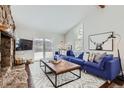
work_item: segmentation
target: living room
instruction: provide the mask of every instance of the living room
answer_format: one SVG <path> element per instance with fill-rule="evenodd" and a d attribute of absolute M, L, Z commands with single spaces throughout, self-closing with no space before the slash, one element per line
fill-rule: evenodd
<path fill-rule="evenodd" d="M 123 74 L 124 62 L 123 64 L 124 58 L 123 59 L 124 52 L 123 48 L 124 36 L 123 30 L 124 28 L 123 24 L 123 19 L 124 13 L 119 10 L 124 10 L 124 6 L 116 5 L 118 6 L 108 5 L 56 5 L 45 5 L 47 6 L 39 5 L 20 5 L 22 6 L 14 5 L 8 6 L 0 5 L 0 11 L 2 16 L 0 18 L 1 22 L 0 24 L 1 36 L 1 44 L 3 51 L 1 51 L 1 70 L 2 76 L 1 83 L 2 81 L 1 87 L 6 88 L 39 88 L 52 88 L 56 87 L 63 88 L 116 88 L 124 88 Z M 107 63 L 101 68 L 98 67 L 100 63 L 95 63 L 96 54 L 102 56 L 98 57 L 105 60 L 106 55 L 108 59 L 106 59 Z M 10 51 L 11 51 L 9 58 L 10 58 L 11 63 L 6 60 Z M 10 47 L 9 52 L 6 52 L 5 46 L 6 48 Z M 12 30 L 8 30 L 8 25 L 12 27 L 9 28 Z M 112 55 L 112 59 L 110 61 L 109 59 Z M 5 14 L 10 16 L 4 16 Z M 9 19 L 11 21 L 5 21 Z M 6 42 L 9 37 L 9 39 L 12 38 Z M 6 28 L 4 26 L 7 24 Z M 2 45 L 4 43 L 5 47 Z M 102 59 L 97 59 L 98 61 Z"/>

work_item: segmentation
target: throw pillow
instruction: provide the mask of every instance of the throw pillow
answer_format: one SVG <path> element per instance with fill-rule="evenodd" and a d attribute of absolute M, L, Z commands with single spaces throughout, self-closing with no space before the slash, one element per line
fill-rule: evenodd
<path fill-rule="evenodd" d="M 89 53 L 84 53 L 83 58 L 85 61 L 88 61 Z"/>
<path fill-rule="evenodd" d="M 83 59 L 84 52 L 83 52 L 76 58 Z"/>
<path fill-rule="evenodd" d="M 55 51 L 55 55 L 59 55 L 61 53 L 59 51 Z"/>
<path fill-rule="evenodd" d="M 61 55 L 66 55 L 66 51 L 62 50 L 64 51 L 61 51 Z"/>
<path fill-rule="evenodd" d="M 90 53 L 88 59 L 88 61 L 93 62 L 94 60 L 95 54 L 94 53 Z"/>
<path fill-rule="evenodd" d="M 100 54 L 101 53 L 97 53 L 94 58 L 94 61 L 98 63 L 100 63 L 106 55 L 106 53 Z"/>
<path fill-rule="evenodd" d="M 68 56 L 70 56 L 75 57 L 75 56 L 72 50 L 68 50 L 66 54 Z"/>
<path fill-rule="evenodd" d="M 106 55 L 103 60 L 103 62 L 105 62 L 109 61 L 113 59 L 113 55 L 111 54 L 107 55 Z"/>
<path fill-rule="evenodd" d="M 101 53 L 94 53 L 94 57 L 93 62 L 97 63 L 97 60 L 100 54 Z"/>

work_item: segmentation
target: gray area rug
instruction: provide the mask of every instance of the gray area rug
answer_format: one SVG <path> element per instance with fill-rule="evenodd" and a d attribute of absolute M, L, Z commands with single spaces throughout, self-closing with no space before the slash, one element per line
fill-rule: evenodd
<path fill-rule="evenodd" d="M 81 78 L 74 81 L 65 85 L 60 87 L 61 88 L 97 88 L 104 84 L 105 82 L 106 81 L 102 79 L 92 75 L 88 74 L 87 74 L 82 71 L 81 74 Z M 54 88 L 52 84 L 46 76 L 40 67 L 40 63 L 39 62 L 35 62 L 35 63 L 30 65 L 31 76 L 31 80 L 32 82 L 31 86 L 35 88 Z M 66 74 L 59 75 L 58 78 L 58 84 L 64 83 L 65 82 L 69 80 L 71 80 L 77 77 L 70 73 L 64 73 Z M 52 74 L 50 74 L 50 78 L 54 81 L 54 75 Z M 79 71 L 74 71 L 75 73 L 79 73 Z"/>

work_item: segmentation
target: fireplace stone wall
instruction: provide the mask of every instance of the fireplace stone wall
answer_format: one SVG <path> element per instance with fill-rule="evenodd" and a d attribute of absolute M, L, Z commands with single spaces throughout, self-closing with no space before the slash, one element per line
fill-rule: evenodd
<path fill-rule="evenodd" d="M 12 66 L 14 62 L 14 48 L 13 37 L 7 33 L 5 32 L 1 32 L 1 68 L 8 67 L 12 67 Z"/>

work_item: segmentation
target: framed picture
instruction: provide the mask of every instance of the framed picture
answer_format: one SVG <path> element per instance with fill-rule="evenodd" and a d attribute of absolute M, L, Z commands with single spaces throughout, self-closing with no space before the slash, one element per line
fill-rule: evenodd
<path fill-rule="evenodd" d="M 112 35 L 113 37 L 113 32 L 105 32 L 107 33 L 102 33 L 90 35 L 88 37 L 88 44 L 89 50 L 93 50 L 106 51 L 113 51 L 113 40 Z"/>

